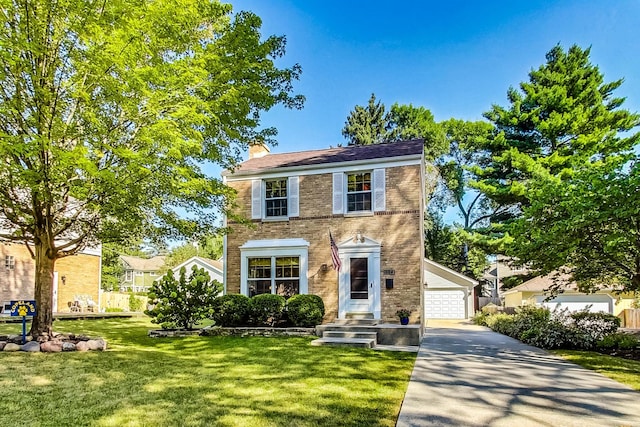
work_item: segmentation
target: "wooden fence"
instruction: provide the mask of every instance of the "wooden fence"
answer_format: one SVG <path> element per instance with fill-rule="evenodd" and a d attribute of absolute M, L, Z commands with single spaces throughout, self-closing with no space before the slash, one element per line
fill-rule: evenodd
<path fill-rule="evenodd" d="M 130 298 L 130 294 L 126 293 L 116 292 L 103 292 L 101 296 L 100 306 L 103 311 L 110 308 L 122 309 L 124 311 L 131 311 L 129 305 Z M 144 311 L 147 306 L 148 299 L 146 296 L 134 295 L 135 298 L 141 301 L 141 309 L 137 311 Z"/>
<path fill-rule="evenodd" d="M 640 309 L 625 309 L 618 315 L 621 319 L 621 326 L 625 328 L 636 329 L 640 329 Z"/>

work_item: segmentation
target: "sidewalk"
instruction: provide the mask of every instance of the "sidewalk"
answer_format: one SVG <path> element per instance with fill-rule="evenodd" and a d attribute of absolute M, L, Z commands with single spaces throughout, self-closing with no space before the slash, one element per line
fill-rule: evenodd
<path fill-rule="evenodd" d="M 430 321 L 420 348 L 409 386 L 398 419 L 397 426 L 583 426 L 640 426 L 640 393 L 592 371 L 587 370 L 537 348 L 525 345 L 516 340 L 491 331 L 486 328 L 459 321 Z"/>

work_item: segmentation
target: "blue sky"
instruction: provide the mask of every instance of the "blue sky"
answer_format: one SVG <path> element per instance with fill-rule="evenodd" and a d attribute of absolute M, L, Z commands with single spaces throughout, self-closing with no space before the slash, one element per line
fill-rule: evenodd
<path fill-rule="evenodd" d="M 506 105 L 506 90 L 526 79 L 529 71 L 545 63 L 545 53 L 559 42 L 565 49 L 574 44 L 592 48 L 591 60 L 601 68 L 607 82 L 625 77 L 625 82 L 615 95 L 628 98 L 624 108 L 640 112 L 640 0 L 565 1 L 486 1 L 482 2 L 450 1 L 446 2 L 424 1 L 246 0 L 231 1 L 235 11 L 251 10 L 263 19 L 263 35 L 286 35 L 288 53 L 278 62 L 280 66 L 302 65 L 303 73 L 294 90 L 307 97 L 303 110 L 289 110 L 278 107 L 263 116 L 263 125 L 278 128 L 278 145 L 271 152 L 285 152 L 324 148 L 346 142 L 340 133 L 348 114 L 356 105 L 365 105 L 373 92 L 388 108 L 395 102 L 427 107 L 438 121 L 452 117 L 477 121 L 492 104 Z"/>

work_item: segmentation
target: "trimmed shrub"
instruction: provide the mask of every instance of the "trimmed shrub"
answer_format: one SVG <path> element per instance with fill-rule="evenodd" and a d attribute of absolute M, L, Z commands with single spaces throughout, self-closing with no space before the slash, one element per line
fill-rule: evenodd
<path fill-rule="evenodd" d="M 249 297 L 239 294 L 228 294 L 216 298 L 213 303 L 213 314 L 211 318 L 213 319 L 216 325 L 228 327 L 243 326 L 248 324 L 251 312 L 251 301 Z"/>
<path fill-rule="evenodd" d="M 284 313 L 285 299 L 282 295 L 268 294 L 260 294 L 251 298 L 251 320 L 254 325 L 259 326 L 275 326 L 282 318 Z"/>
<path fill-rule="evenodd" d="M 321 298 L 316 295 L 304 295 L 300 294 L 292 296 L 286 303 L 288 319 L 294 326 L 303 327 L 314 327 L 322 322 L 325 311 L 324 304 Z"/>
<path fill-rule="evenodd" d="M 123 308 L 115 307 L 107 307 L 106 309 L 105 307 L 105 312 L 108 313 L 115 313 L 124 312 L 124 310 Z"/>
<path fill-rule="evenodd" d="M 603 338 L 596 343 L 596 347 L 600 349 L 615 349 L 628 350 L 633 349 L 640 346 L 640 340 L 634 336 L 629 334 L 623 333 L 614 333 Z"/>
<path fill-rule="evenodd" d="M 495 331 L 509 336 L 513 336 L 515 321 L 514 316 L 509 315 L 501 313 L 497 313 L 489 316 L 486 319 L 486 325 L 490 328 Z"/>

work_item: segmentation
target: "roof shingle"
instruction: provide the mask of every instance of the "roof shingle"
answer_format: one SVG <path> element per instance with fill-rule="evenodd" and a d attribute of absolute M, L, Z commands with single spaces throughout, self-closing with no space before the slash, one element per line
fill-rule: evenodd
<path fill-rule="evenodd" d="M 223 175 L 239 174 L 263 171 L 276 168 L 295 167 L 377 159 L 419 155 L 423 153 L 424 139 L 416 139 L 412 140 L 372 145 L 339 147 L 327 149 L 275 154 L 269 154 L 263 157 L 250 159 L 239 164 L 235 171 L 224 171 Z"/>

